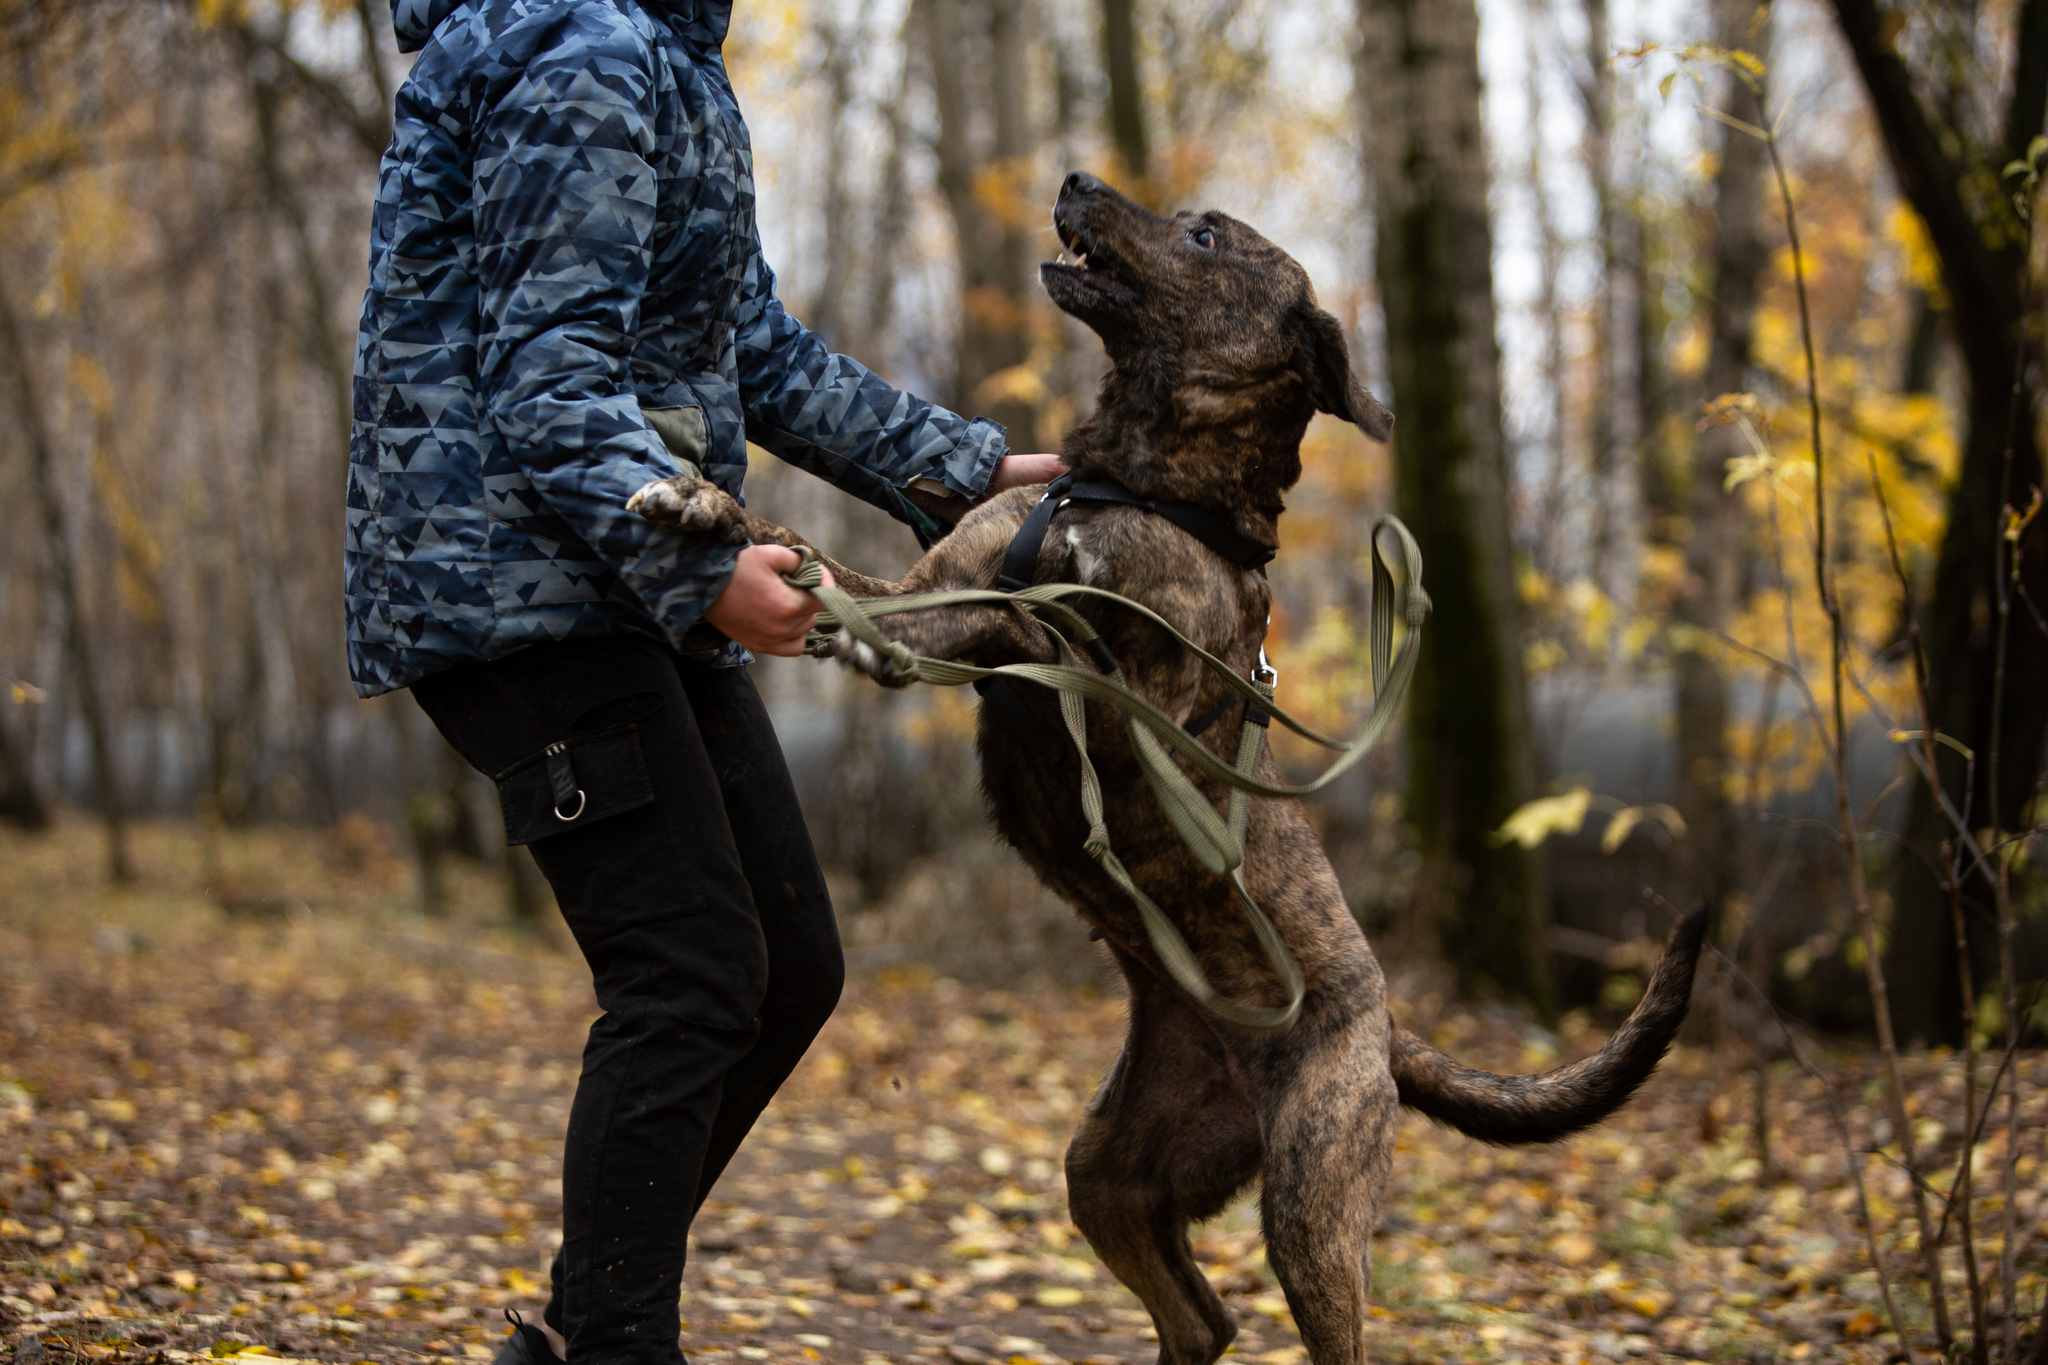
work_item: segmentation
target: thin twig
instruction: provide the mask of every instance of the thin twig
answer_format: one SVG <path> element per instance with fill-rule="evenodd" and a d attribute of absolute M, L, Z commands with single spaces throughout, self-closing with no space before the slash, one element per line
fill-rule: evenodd
<path fill-rule="evenodd" d="M 2044 635 L 2048 635 L 2048 616 L 2044 616 L 2042 610 L 2034 601 L 2026 585 L 2022 582 L 2014 585 L 2019 598 L 2028 608 L 2038 628 Z"/>
<path fill-rule="evenodd" d="M 1848 637 L 1827 561 L 1827 460 L 1821 436 L 1821 371 L 1812 342 L 1812 308 L 1806 296 L 1806 260 L 1798 235 L 1798 213 L 1792 204 L 1792 186 L 1779 150 L 1776 127 L 1763 103 L 1763 87 L 1747 77 L 1782 204 L 1792 253 L 1792 286 L 1797 297 L 1800 340 L 1806 362 L 1806 412 L 1812 447 L 1812 501 L 1812 573 L 1829 625 L 1829 683 L 1835 723 L 1829 761 L 1835 780 L 1835 810 L 1851 898 L 1870 982 L 1870 1005 L 1890 1084 L 1892 1124 L 1910 1170 L 1920 1165 L 1907 1102 L 1907 1087 L 1892 1029 L 1892 1011 L 1864 867 L 1847 774 L 1847 718 L 1843 704 L 1843 653 Z M 1948 1290 L 1942 1281 L 1942 1250 L 1933 1240 L 1925 1190 L 1913 1184 L 1913 1213 L 1917 1219 L 1936 1340 L 1943 1355 L 1949 1354 L 1955 1339 L 1948 1320 Z M 1782 539 L 1778 534 L 1778 499 L 1771 497 L 1772 537 L 1780 555 L 1780 579 L 1786 580 L 1786 642 L 1796 652 L 1789 582 L 1782 568 Z M 1899 1349 L 1914 1359 L 1904 1323 L 1886 1294 Z M 1826 724 L 1816 724 L 1823 746 L 1830 742 Z"/>
<path fill-rule="evenodd" d="M 1710 633 L 1726 645 L 1748 655 L 1796 684 L 1809 719 L 1815 724 L 1824 747 L 1829 742 L 1819 707 L 1803 675 L 1796 667 L 1738 639 L 1719 629 L 1711 629 Z"/>
<path fill-rule="evenodd" d="M 1977 1012 L 1966 919 L 1962 903 L 1960 857 L 1952 840 L 1943 840 L 1938 871 L 1949 895 L 1965 1030 L 1964 1087 L 1966 1141 L 1960 1156 L 1956 1178 L 1944 1207 L 1941 1226 L 1936 1235 L 1937 1247 L 1945 1237 L 1950 1214 L 1960 1209 L 1959 1230 L 1971 1314 L 1973 1365 L 1987 1365 L 1989 1345 L 1986 1324 L 1986 1299 L 1975 1245 L 1972 1204 L 1974 1192 L 1974 1150 L 1981 1121 L 1976 1108 L 1977 1043 L 1976 1038 Z M 1872 488 L 1880 509 L 1891 566 L 1899 584 L 1914 672 L 1915 693 L 1921 716 L 1921 766 L 1938 801 L 1942 799 L 1925 655 L 1910 582 L 1903 565 L 1888 504 L 1873 453 L 1867 453 Z M 1996 1093 L 1997 1077 L 1993 1077 L 1992 1093 Z"/>
<path fill-rule="evenodd" d="M 1906 1086 L 1893 1028 L 1888 993 L 1847 782 L 1844 665 L 1846 626 L 1829 570 L 1827 536 L 1827 492 L 1817 366 L 1802 249 L 1792 195 L 1774 129 L 1764 108 L 1761 88 L 1755 91 L 1762 123 L 1774 130 L 1764 138 L 1782 203 L 1791 254 L 1805 365 L 1811 448 L 1814 471 L 1814 568 L 1816 589 L 1830 624 L 1830 675 L 1834 742 L 1832 763 L 1841 843 L 1847 867 L 1851 896 L 1864 949 L 1875 1025 L 1887 1066 L 1895 1131 L 1909 1169 L 1918 1168 L 1917 1145 L 1906 1103 Z M 1940 1263 L 1940 1247 L 1932 1238 L 1932 1222 L 1924 1192 L 1916 1183 L 1911 1190 L 1938 1344 L 1944 1357 L 1953 1344 Z M 1912 1357 L 1901 1320 L 1894 1318 L 1903 1350 Z"/>
<path fill-rule="evenodd" d="M 1785 1018 L 1744 970 L 1711 942 L 1707 947 L 1721 962 L 1722 968 L 1748 988 L 1766 1014 L 1777 1024 L 1789 1055 L 1820 1086 L 1845 1156 L 1845 1164 L 1853 1184 L 1868 1254 L 1879 1285 L 1882 1301 L 1908 1363 L 1917 1359 L 1904 1330 L 1871 1212 L 1860 1156 L 1851 1137 L 1846 1116 L 1831 1084 L 1805 1053 Z"/>

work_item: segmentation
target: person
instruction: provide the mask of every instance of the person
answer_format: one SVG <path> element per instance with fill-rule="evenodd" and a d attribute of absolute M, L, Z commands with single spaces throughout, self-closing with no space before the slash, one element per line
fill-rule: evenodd
<path fill-rule="evenodd" d="M 758 240 L 750 142 L 721 58 L 730 0 L 392 0 L 398 42 L 419 55 L 396 100 L 393 137 L 380 169 L 354 379 L 345 558 L 348 659 L 361 696 L 408 688 L 452 747 L 497 782 L 510 840 L 530 846 L 589 965 L 602 1015 L 591 1028 L 565 1137 L 562 1240 L 541 1325 L 514 1321 L 502 1365 L 676 1365 L 686 1229 L 741 1140 L 836 1005 L 844 972 L 831 905 L 766 710 L 745 668 L 750 653 L 797 654 L 819 604 L 779 578 L 798 558 L 783 546 L 729 546 L 654 526 L 624 510 L 638 487 L 693 469 L 738 496 L 749 440 L 933 535 L 979 497 L 1060 473 L 1056 456 L 1009 453 L 1003 429 L 906 395 L 831 348 L 783 311 Z"/>

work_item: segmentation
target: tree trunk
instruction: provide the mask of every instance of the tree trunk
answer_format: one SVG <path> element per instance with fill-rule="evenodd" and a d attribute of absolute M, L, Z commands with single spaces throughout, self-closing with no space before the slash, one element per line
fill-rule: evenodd
<path fill-rule="evenodd" d="M 1435 606 L 1410 700 L 1408 814 L 1425 861 L 1416 907 L 1435 924 L 1463 990 L 1497 989 L 1551 1008 L 1549 956 L 1542 944 L 1548 909 L 1535 861 L 1513 845 L 1497 846 L 1490 836 L 1534 788 L 1534 768 L 1512 572 L 1506 460 L 1500 398 L 1474 0 L 1360 0 L 1360 75 L 1368 104 L 1366 150 L 1377 220 L 1376 273 L 1384 310 L 1392 397 L 1399 419 L 1394 440 L 1398 509 L 1420 540 Z"/>
<path fill-rule="evenodd" d="M 1027 73 L 1022 0 L 919 0 L 939 124 L 935 148 L 939 184 L 956 229 L 961 307 L 957 376 L 951 402 L 966 411 L 982 411 L 1016 431 L 1015 445 L 1031 435 L 1034 410 L 1016 391 L 982 392 L 988 379 L 1023 362 L 1028 354 L 1028 301 L 1032 290 L 1027 223 L 1038 220 L 1020 200 L 1030 159 L 1021 88 Z M 993 106 L 986 137 L 977 137 L 975 111 Z"/>
<path fill-rule="evenodd" d="M 1676 654 L 1676 711 L 1680 805 L 1697 855 L 1699 885 L 1688 889 L 1687 899 L 1708 898 L 1721 925 L 1725 900 L 1745 882 L 1729 793 L 1733 772 L 1727 727 L 1727 689 L 1718 646 L 1706 633 L 1727 628 L 1740 601 L 1741 507 L 1739 497 L 1723 489 L 1727 460 L 1746 451 L 1737 427 L 1724 425 L 1706 429 L 1694 446 L 1689 495 L 1691 537 L 1685 547 L 1686 587 L 1675 604 L 1677 618 L 1700 634 Z M 1724 128 L 1715 191 L 1708 357 L 1704 380 L 1706 399 L 1747 390 L 1760 285 L 1774 243 L 1763 214 L 1769 151 L 1760 139 Z M 1750 35 L 1757 0 L 1718 0 L 1715 42 L 1725 48 L 1751 50 L 1769 63 L 1769 29 Z M 1724 109 L 1734 117 L 1756 123 L 1757 108 L 1745 85 L 1731 79 Z"/>
<path fill-rule="evenodd" d="M 1587 460 L 1591 481 L 1592 520 L 1587 575 L 1604 592 L 1614 595 L 1618 578 L 1616 560 L 1617 489 L 1615 412 L 1618 400 L 1617 370 L 1616 281 L 1619 274 L 1618 223 L 1614 177 L 1613 135 L 1615 88 L 1606 0 L 1585 0 L 1588 72 L 1580 90 L 1585 121 L 1582 155 L 1595 197 L 1599 274 L 1592 323 L 1592 393 L 1587 428 Z"/>
<path fill-rule="evenodd" d="M 848 140 L 847 125 L 851 103 L 855 35 L 847 33 L 836 19 L 821 16 L 815 28 L 825 53 L 820 66 L 828 93 L 823 196 L 824 254 L 825 272 L 818 291 L 810 325 L 834 348 L 844 351 L 857 349 L 850 306 L 854 235 L 847 181 Z"/>
<path fill-rule="evenodd" d="M 909 51 L 915 14 L 907 15 L 898 36 L 898 46 L 904 50 L 904 64 L 895 89 L 881 112 L 888 131 L 887 149 L 883 157 L 870 241 L 875 245 L 868 264 L 870 290 L 866 307 L 864 333 L 870 347 L 891 332 L 894 317 L 897 271 L 888 254 L 894 245 L 907 239 L 911 208 L 906 159 L 914 136 L 906 106 L 910 85 Z"/>
<path fill-rule="evenodd" d="M 1109 129 L 1112 142 L 1135 198 L 1149 202 L 1144 190 L 1150 175 L 1149 148 L 1138 60 L 1134 0 L 1102 0 L 1102 33 L 1104 66 L 1109 86 Z"/>
<path fill-rule="evenodd" d="M 1556 289 L 1565 251 L 1544 177 L 1544 153 L 1540 137 L 1530 136 L 1525 176 L 1530 186 L 1539 241 L 1540 283 L 1535 307 L 1543 329 L 1543 377 L 1552 412 L 1547 444 L 1549 461 L 1536 502 L 1538 513 L 1531 544 L 1536 569 L 1547 578 L 1560 581 L 1566 571 L 1568 536 L 1565 531 L 1571 459 L 1570 413 L 1565 398 L 1563 312 Z M 1524 0 L 1525 56 L 1531 128 L 1541 128 L 1545 121 L 1544 75 L 1537 37 L 1538 26 L 1548 22 L 1543 0 Z"/>
<path fill-rule="evenodd" d="M 353 348 L 337 330 L 328 284 L 297 187 L 284 165 L 280 131 L 277 126 L 279 102 L 276 84 L 256 74 L 261 53 L 245 39 L 241 51 L 251 74 L 251 101 L 258 138 L 259 166 L 270 203 L 288 228 L 306 295 L 306 336 L 309 350 L 326 375 L 333 398 L 333 418 L 337 434 L 339 463 L 346 464 L 353 410 Z"/>
<path fill-rule="evenodd" d="M 45 422 L 33 364 L 10 301 L 0 291 L 0 347 L 6 351 L 19 416 L 28 446 L 33 481 L 43 526 L 48 569 L 54 581 L 64 615 L 68 658 L 73 666 L 75 691 L 88 730 L 96 800 L 107 833 L 109 878 L 118 883 L 130 880 L 122 799 L 117 776 L 111 731 L 101 696 L 92 637 L 83 612 L 61 496 L 56 479 L 54 450 Z"/>
<path fill-rule="evenodd" d="M 15 742 L 10 724 L 0 716 L 0 817 L 12 822 L 24 830 L 39 831 L 47 827 L 50 818 L 35 782 L 27 748 Z M 0 707 L 11 703 L 0 697 Z"/>
<path fill-rule="evenodd" d="M 2014 21 L 2014 75 L 2003 144 L 1959 159 L 1951 150 L 1969 148 L 1967 129 L 1937 125 L 1919 98 L 1879 0 L 1833 0 L 1838 23 L 1864 81 L 1899 186 L 1925 225 L 1952 301 L 1947 314 L 1967 381 L 1967 427 L 1925 623 L 1931 709 L 1935 725 L 1977 753 L 1973 790 L 1966 791 L 1963 764 L 1943 750 L 1943 780 L 1952 801 L 1977 823 L 2014 818 L 2032 795 L 2039 774 L 2048 710 L 2011 682 L 2048 677 L 2048 640 L 2017 612 L 2004 667 L 2009 689 L 1997 733 L 1992 732 L 1991 700 L 1998 652 L 1994 590 L 2004 506 L 2022 507 L 2043 473 L 2035 435 L 2040 395 L 2018 364 L 2024 316 L 2022 229 L 2003 196 L 1967 193 L 1980 167 L 1995 176 L 2006 161 L 2021 157 L 2048 114 L 2048 0 L 2024 0 Z M 1955 952 L 1945 888 L 1914 856 L 1900 857 L 1890 961 L 1896 1026 L 1903 1041 L 1955 1040 L 1961 1019 Z M 2039 521 L 2018 547 L 2019 578 L 2036 603 L 2048 603 L 2048 538 Z M 1930 854 L 1952 833 L 1925 785 L 1916 784 L 1907 837 Z"/>

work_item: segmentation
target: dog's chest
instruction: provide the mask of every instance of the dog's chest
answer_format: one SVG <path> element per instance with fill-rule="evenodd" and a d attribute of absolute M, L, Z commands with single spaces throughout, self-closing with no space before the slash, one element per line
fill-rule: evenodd
<path fill-rule="evenodd" d="M 1059 518 L 1043 543 L 1039 580 L 1077 583 L 1115 593 L 1155 613 L 1246 677 L 1263 641 L 1268 600 L 1263 577 L 1237 570 L 1185 535 L 1144 514 L 1120 509 Z M 1032 697 L 1034 721 L 1026 723 L 1013 708 L 984 707 L 977 736 L 988 803 L 998 829 L 1053 889 L 1075 902 L 1106 910 L 1125 904 L 1083 850 L 1089 827 L 1081 808 L 1082 771 L 1071 736 L 1049 693 Z M 1186 723 L 1225 702 L 1229 686 L 1195 662 L 1195 656 L 1155 621 L 1121 606 L 1083 599 L 1072 602 L 1103 634 L 1132 690 Z M 1130 857 L 1181 853 L 1180 844 L 1139 770 L 1125 718 L 1100 705 L 1088 707 L 1088 756 L 1104 788 L 1107 820 L 1120 852 Z M 1235 759 L 1242 711 L 1231 707 L 1213 719 L 1202 739 L 1227 762 Z"/>

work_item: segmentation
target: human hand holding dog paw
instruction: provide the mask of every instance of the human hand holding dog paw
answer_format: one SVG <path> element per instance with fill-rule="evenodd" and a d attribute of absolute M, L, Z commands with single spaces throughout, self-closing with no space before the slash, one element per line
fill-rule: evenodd
<path fill-rule="evenodd" d="M 742 550 L 735 570 L 722 595 L 705 612 L 703 618 L 739 644 L 757 653 L 788 657 L 802 655 L 806 633 L 815 624 L 822 606 L 810 593 L 790 587 L 780 575 L 797 570 L 803 559 L 797 551 L 780 545 L 756 544 Z M 830 571 L 825 571 L 824 586 L 834 583 Z"/>
<path fill-rule="evenodd" d="M 1068 467 L 1057 454 L 1046 453 L 1009 454 L 999 462 L 989 483 L 986 496 L 993 496 L 1010 488 L 1048 483 L 1069 471 Z"/>

